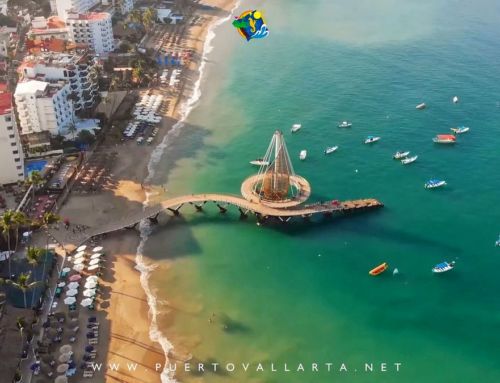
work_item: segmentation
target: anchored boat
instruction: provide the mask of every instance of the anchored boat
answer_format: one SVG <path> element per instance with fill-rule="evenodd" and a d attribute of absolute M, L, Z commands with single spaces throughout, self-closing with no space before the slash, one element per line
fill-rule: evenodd
<path fill-rule="evenodd" d="M 265 166 L 269 165 L 269 162 L 264 160 L 263 158 L 258 158 L 258 159 L 251 161 L 250 160 L 250 164 L 257 166 L 261 166 L 265 165 Z"/>
<path fill-rule="evenodd" d="M 384 263 L 381 264 L 369 271 L 369 274 L 373 276 L 376 276 L 384 272 L 389 268 L 388 264 L 384 262 Z"/>
<path fill-rule="evenodd" d="M 401 160 L 401 163 L 404 165 L 412 163 L 416 161 L 418 157 L 418 155 L 416 155 L 412 157 L 408 157 Z"/>
<path fill-rule="evenodd" d="M 410 151 L 403 152 L 399 151 L 397 151 L 393 156 L 394 159 L 398 159 L 399 160 L 407 157 L 410 153 Z"/>
<path fill-rule="evenodd" d="M 427 181 L 424 186 L 426 189 L 430 189 L 437 188 L 447 185 L 446 181 L 442 180 L 432 179 L 428 181 Z"/>
<path fill-rule="evenodd" d="M 421 110 L 425 109 L 426 108 L 426 104 L 425 103 L 421 103 L 417 105 L 416 108 L 416 109 Z"/>
<path fill-rule="evenodd" d="M 335 146 L 331 147 L 327 147 L 325 151 L 325 154 L 329 154 L 335 152 L 338 148 L 338 146 Z"/>
<path fill-rule="evenodd" d="M 307 156 L 307 150 L 301 150 L 299 155 L 299 159 L 301 160 L 305 160 Z"/>
<path fill-rule="evenodd" d="M 443 144 L 453 144 L 456 142 L 456 138 L 454 135 L 448 134 L 440 134 L 433 138 L 433 142 Z"/>
<path fill-rule="evenodd" d="M 367 144 L 373 143 L 378 141 L 382 138 L 381 137 L 373 136 L 369 136 L 365 139 L 364 143 Z"/>
<path fill-rule="evenodd" d="M 451 130 L 456 134 L 462 134 L 467 132 L 471 129 L 469 127 L 461 126 L 463 127 L 451 128 Z"/>
<path fill-rule="evenodd" d="M 500 247 L 500 236 L 499 234 L 499 239 L 495 242 L 495 246 Z"/>
<path fill-rule="evenodd" d="M 300 124 L 293 124 L 291 130 L 292 133 L 294 133 L 301 129 L 302 125 Z"/>
<path fill-rule="evenodd" d="M 343 122 L 339 123 L 338 127 L 341 128 L 348 128 L 352 127 L 352 123 L 348 121 L 341 121 Z"/>
<path fill-rule="evenodd" d="M 451 262 L 443 262 L 436 265 L 432 270 L 435 273 L 443 273 L 451 270 L 454 268 L 455 262 L 453 261 Z"/>
<path fill-rule="evenodd" d="M 459 102 L 459 98 L 456 96 L 454 96 L 452 100 L 455 104 Z"/>

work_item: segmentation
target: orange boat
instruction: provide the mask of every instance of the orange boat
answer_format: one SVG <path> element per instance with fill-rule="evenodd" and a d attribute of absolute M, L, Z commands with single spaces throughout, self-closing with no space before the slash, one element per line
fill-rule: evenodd
<path fill-rule="evenodd" d="M 389 266 L 388 265 L 388 264 L 384 262 L 385 263 L 383 263 L 369 271 L 369 274 L 373 276 L 379 275 L 380 274 L 387 270 Z"/>

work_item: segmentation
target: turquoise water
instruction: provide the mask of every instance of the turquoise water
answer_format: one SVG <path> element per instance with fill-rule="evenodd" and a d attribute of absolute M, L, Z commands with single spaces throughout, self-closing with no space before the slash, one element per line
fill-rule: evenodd
<path fill-rule="evenodd" d="M 178 373 L 182 381 L 231 382 L 445 382 L 500 381 L 498 361 L 500 312 L 497 271 L 500 255 L 494 244 L 500 230 L 498 129 L 500 58 L 497 28 L 500 6 L 493 1 L 381 1 L 375 8 L 367 1 L 276 1 L 263 3 L 272 34 L 266 40 L 244 43 L 227 23 L 219 29 L 203 89 L 203 97 L 180 134 L 171 139 L 169 151 L 163 156 L 155 181 L 167 185 L 170 195 L 198 192 L 239 192 L 240 182 L 254 171 L 247 162 L 263 154 L 275 129 L 283 129 L 296 172 L 310 180 L 314 200 L 374 197 L 385 203 L 384 210 L 333 220 L 257 226 L 252 218 L 241 222 L 236 211 L 220 217 L 216 207 L 208 206 L 203 214 L 191 213 L 187 207 L 183 218 L 167 220 L 146 243 L 146 254 L 160 263 L 150 280 L 163 302 L 160 328 L 182 354 L 191 353 L 195 361 L 265 364 L 266 371 L 219 374 Z M 458 125 L 471 126 L 471 132 L 459 137 L 455 147 L 433 145 L 432 137 Z M 431 266 L 444 260 L 456 260 L 457 268 L 446 275 L 432 275 Z M 390 158 L 398 150 L 410 150 L 420 158 L 407 167 Z M 401 273 L 369 277 L 368 270 L 384 261 Z M 446 179 L 448 187 L 437 190 L 424 190 L 423 183 L 432 177 Z M 363 372 L 364 363 L 388 363 L 388 372 Z M 313 363 L 333 363 L 334 372 L 310 372 Z M 300 361 L 306 365 L 306 372 L 282 372 L 285 362 L 294 369 Z M 371 146 L 361 144 L 369 134 L 382 136 L 381 141 Z M 337 129 L 337 122 L 346 119 L 353 121 L 353 129 Z M 303 130 L 292 136 L 288 131 L 293 123 L 302 122 Z M 325 158 L 323 150 L 332 145 L 340 145 L 339 151 Z M 308 149 L 307 161 L 298 162 L 299 150 Z M 309 17 L 301 31 L 296 28 L 305 14 Z M 417 111 L 414 106 L 425 101 L 429 109 Z M 455 106 L 450 99 L 457 94 L 461 100 Z M 341 363 L 345 362 L 348 372 L 338 372 Z M 279 371 L 269 372 L 271 361 Z M 394 362 L 403 364 L 397 373 Z"/>

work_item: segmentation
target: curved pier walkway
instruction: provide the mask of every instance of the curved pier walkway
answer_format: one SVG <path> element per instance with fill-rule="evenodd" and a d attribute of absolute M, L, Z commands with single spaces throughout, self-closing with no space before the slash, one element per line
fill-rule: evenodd
<path fill-rule="evenodd" d="M 50 233 L 54 239 L 63 245 L 71 243 L 78 246 L 97 236 L 128 228 L 132 228 L 145 219 L 155 222 L 160 213 L 168 211 L 176 215 L 180 215 L 180 209 L 186 204 L 194 206 L 196 210 L 201 211 L 206 203 L 215 203 L 221 213 L 225 213 L 229 205 L 237 207 L 242 216 L 252 213 L 261 219 L 275 217 L 285 222 L 294 217 L 309 217 L 315 214 L 321 214 L 346 213 L 382 207 L 382 203 L 375 199 L 365 199 L 346 201 L 331 201 L 307 205 L 303 205 L 286 208 L 277 208 L 255 200 L 248 200 L 237 195 L 221 194 L 193 194 L 176 197 L 166 200 L 160 204 L 144 208 L 141 212 L 130 215 L 121 220 L 108 223 L 96 228 L 91 228 L 71 236 L 73 238 L 64 238 L 66 230 L 51 230 Z"/>

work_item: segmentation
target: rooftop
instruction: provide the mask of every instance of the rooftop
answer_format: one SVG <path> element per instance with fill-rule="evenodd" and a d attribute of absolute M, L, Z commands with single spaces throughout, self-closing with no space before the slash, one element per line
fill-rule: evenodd
<path fill-rule="evenodd" d="M 31 81 L 21 82 L 18 83 L 15 91 L 15 95 L 36 94 L 34 93 L 40 92 L 44 92 L 50 84 L 48 82 L 33 80 L 29 80 Z"/>
<path fill-rule="evenodd" d="M 80 14 L 68 14 L 67 20 L 71 20 L 94 21 L 101 21 L 112 18 L 110 14 L 106 12 L 88 12 L 90 13 Z"/>
<path fill-rule="evenodd" d="M 11 112 L 12 106 L 12 94 L 9 92 L 3 92 L 5 93 L 0 93 L 0 115 L 4 115 Z"/>

